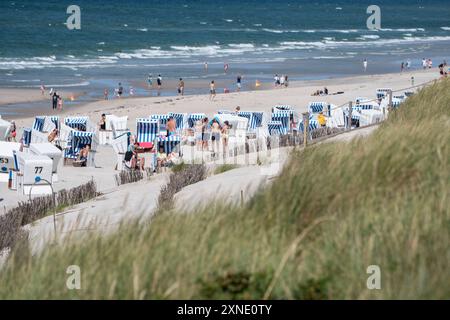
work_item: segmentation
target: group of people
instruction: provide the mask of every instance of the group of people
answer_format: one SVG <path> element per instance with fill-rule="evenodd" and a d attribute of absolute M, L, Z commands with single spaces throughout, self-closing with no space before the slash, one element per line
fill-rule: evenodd
<path fill-rule="evenodd" d="M 124 160 L 127 167 L 132 170 L 145 170 L 145 158 L 141 155 L 146 152 L 149 152 L 153 154 L 153 171 L 158 172 L 161 168 L 170 166 L 176 164 L 178 160 L 178 156 L 175 152 L 171 152 L 167 153 L 162 145 L 155 144 L 151 146 L 151 148 L 147 149 L 139 144 L 136 140 L 135 136 L 131 136 L 130 141 L 131 142 L 126 153 L 125 152 Z"/>
<path fill-rule="evenodd" d="M 431 69 L 433 67 L 433 63 L 431 59 L 427 58 L 429 59 L 423 58 L 422 61 L 422 67 L 424 70 L 427 69 Z"/>
<path fill-rule="evenodd" d="M 51 98 L 52 106 L 52 110 L 58 110 L 56 109 L 62 110 L 63 106 L 63 99 L 61 95 L 59 95 L 57 91 L 52 88 L 51 88 L 49 92 L 49 94 Z M 40 87 L 41 95 L 44 96 L 46 91 L 46 86 L 43 84 L 42 83 Z"/>
<path fill-rule="evenodd" d="M 411 62 L 409 59 L 405 62 L 402 61 L 401 64 L 401 72 L 406 71 L 404 70 L 409 70 L 411 67 Z"/>
<path fill-rule="evenodd" d="M 274 84 L 276 88 L 283 87 L 288 87 L 288 77 L 287 75 L 283 75 L 279 76 L 277 73 L 274 77 Z"/>
<path fill-rule="evenodd" d="M 204 119 L 196 121 L 195 128 L 194 127 L 196 145 L 198 150 L 209 150 L 209 141 L 211 140 L 213 156 L 219 152 L 220 144 L 222 141 L 223 152 L 224 150 L 224 155 L 228 147 L 229 137 L 229 130 L 231 129 L 231 125 L 227 120 L 221 125 L 218 120 L 214 118 L 210 122 L 209 118 L 205 117 Z"/>
<path fill-rule="evenodd" d="M 321 96 L 328 95 L 329 93 L 329 91 L 327 87 L 323 87 L 325 88 L 322 90 L 318 89 L 317 91 L 313 92 L 312 96 Z"/>

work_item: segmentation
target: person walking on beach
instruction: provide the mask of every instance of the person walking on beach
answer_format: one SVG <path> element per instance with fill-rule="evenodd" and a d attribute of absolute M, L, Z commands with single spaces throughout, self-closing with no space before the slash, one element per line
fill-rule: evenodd
<path fill-rule="evenodd" d="M 40 88 L 41 92 L 41 95 L 45 95 L 45 89 L 46 89 L 44 84 L 41 84 Z"/>
<path fill-rule="evenodd" d="M 58 103 L 59 98 L 60 98 L 56 91 L 55 91 L 52 96 L 52 109 L 55 110 L 57 109 Z"/>
<path fill-rule="evenodd" d="M 134 88 L 131 86 L 129 89 L 129 94 L 130 96 L 134 96 Z"/>
<path fill-rule="evenodd" d="M 104 90 L 104 100 L 108 100 L 108 90 L 106 87 Z"/>
<path fill-rule="evenodd" d="M 285 77 L 283 74 L 280 78 L 280 86 L 283 87 L 285 86 Z"/>
<path fill-rule="evenodd" d="M 237 83 L 236 81 L 237 88 L 238 93 L 241 89 L 242 76 L 240 75 L 237 76 Z"/>
<path fill-rule="evenodd" d="M 226 74 L 229 68 L 229 66 L 226 62 L 224 65 L 224 70 L 225 74 Z"/>
<path fill-rule="evenodd" d="M 402 62 L 401 65 L 401 74 L 404 70 L 404 62 Z"/>
<path fill-rule="evenodd" d="M 208 70 L 208 62 L 205 62 L 204 65 L 204 69 L 206 73 Z"/>
<path fill-rule="evenodd" d="M 424 57 L 422 60 L 422 66 L 424 70 L 427 68 L 427 61 Z"/>
<path fill-rule="evenodd" d="M 178 90 L 178 94 L 182 96 L 184 96 L 184 86 L 185 86 L 184 82 L 182 78 L 179 79 Z"/>
<path fill-rule="evenodd" d="M 363 64 L 364 72 L 367 72 L 368 63 L 367 59 L 364 59 Z"/>
<path fill-rule="evenodd" d="M 215 82 L 213 79 L 210 84 L 210 100 L 212 101 L 214 100 L 216 96 L 216 91 Z"/>

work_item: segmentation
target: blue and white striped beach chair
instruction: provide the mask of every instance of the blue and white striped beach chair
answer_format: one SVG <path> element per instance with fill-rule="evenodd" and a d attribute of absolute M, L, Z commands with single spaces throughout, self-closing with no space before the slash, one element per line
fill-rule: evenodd
<path fill-rule="evenodd" d="M 284 111 L 279 111 L 272 113 L 271 117 L 271 121 L 278 121 L 282 123 L 283 127 L 283 134 L 287 134 L 289 132 L 290 128 L 290 120 L 292 112 L 291 110 L 286 110 Z"/>
<path fill-rule="evenodd" d="M 59 117 L 57 116 L 46 116 L 45 119 L 43 129 L 42 131 L 45 132 L 50 132 L 54 129 L 60 130 L 58 129 L 60 128 Z"/>
<path fill-rule="evenodd" d="M 176 123 L 176 130 L 179 132 L 185 129 L 187 121 L 187 114 L 185 113 L 176 113 L 170 112 L 169 115 L 170 116 L 174 118 Z"/>
<path fill-rule="evenodd" d="M 238 116 L 245 117 L 249 120 L 248 125 L 248 131 L 251 132 L 255 132 L 257 128 L 258 128 L 262 126 L 263 116 L 264 116 L 264 112 L 253 112 L 240 111 L 242 112 L 238 112 Z"/>
<path fill-rule="evenodd" d="M 310 115 L 309 120 L 308 130 L 309 132 L 310 133 L 315 130 L 319 128 L 320 126 L 316 116 L 312 115 Z M 304 131 L 304 126 L 303 121 L 300 121 L 298 127 L 298 131 L 303 133 Z"/>
<path fill-rule="evenodd" d="M 272 112 L 283 111 L 293 110 L 293 108 L 289 105 L 276 105 L 272 108 Z"/>
<path fill-rule="evenodd" d="M 169 120 L 170 116 L 169 114 L 154 114 L 150 116 L 150 119 L 153 120 L 159 121 L 160 125 L 166 125 L 168 120 Z"/>
<path fill-rule="evenodd" d="M 44 128 L 45 118 L 45 116 L 36 116 L 33 124 L 32 129 L 37 130 L 37 131 L 42 132 Z"/>
<path fill-rule="evenodd" d="M 181 143 L 181 137 L 177 135 L 171 135 L 173 136 L 163 137 L 158 137 L 157 139 L 158 149 L 157 149 L 159 152 L 159 148 L 162 147 L 164 148 L 164 152 L 167 154 L 174 152 L 176 152 L 180 153 L 180 149 L 179 147 Z"/>
<path fill-rule="evenodd" d="M 206 114 L 202 113 L 192 113 L 188 115 L 188 127 L 190 128 L 194 128 L 196 122 L 205 118 L 206 116 Z"/>
<path fill-rule="evenodd" d="M 388 93 L 389 92 L 393 90 L 389 88 L 378 88 L 377 90 L 376 88 L 376 93 L 377 99 L 382 99 L 386 97 Z"/>
<path fill-rule="evenodd" d="M 139 142 L 154 142 L 156 138 L 159 133 L 159 123 L 157 120 L 153 120 L 146 118 L 139 118 L 141 119 L 136 119 L 137 127 L 137 137 L 136 141 Z"/>
<path fill-rule="evenodd" d="M 308 108 L 309 112 L 315 114 L 313 113 L 317 113 L 324 112 L 324 110 L 327 105 L 327 103 L 325 102 L 310 102 Z"/>
<path fill-rule="evenodd" d="M 352 111 L 356 111 L 369 110 L 373 110 L 374 108 L 372 104 L 360 104 L 352 107 Z"/>
<path fill-rule="evenodd" d="M 271 136 L 275 135 L 283 135 L 287 134 L 287 132 L 281 121 L 269 121 L 267 125 L 268 125 L 268 129 L 269 133 Z"/>
<path fill-rule="evenodd" d="M 84 116 L 79 116 L 81 117 L 66 117 L 64 120 L 64 124 L 74 129 L 81 131 L 86 131 L 89 118 Z"/>
<path fill-rule="evenodd" d="M 78 157 L 81 149 L 87 145 L 91 145 L 91 152 L 95 152 L 94 139 L 95 134 L 96 133 L 92 132 L 72 131 L 69 135 L 69 140 L 67 148 L 64 151 L 64 158 L 65 160 L 69 159 L 76 160 Z"/>
<path fill-rule="evenodd" d="M 31 141 L 32 132 L 32 128 L 24 128 L 23 131 L 22 142 L 25 147 L 28 147 L 30 145 Z"/>

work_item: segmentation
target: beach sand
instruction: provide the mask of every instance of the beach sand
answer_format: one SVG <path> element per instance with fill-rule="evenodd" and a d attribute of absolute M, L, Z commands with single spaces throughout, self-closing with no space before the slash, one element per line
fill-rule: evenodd
<path fill-rule="evenodd" d="M 234 110 L 236 106 L 240 106 L 241 110 L 260 111 L 270 111 L 273 106 L 278 104 L 290 105 L 300 112 L 305 112 L 310 101 L 323 101 L 337 105 L 341 105 L 358 97 L 365 97 L 374 100 L 376 89 L 388 87 L 397 90 L 411 86 L 411 77 L 414 77 L 415 86 L 439 78 L 436 69 L 389 74 L 351 77 L 311 81 L 291 82 L 289 88 L 277 88 L 238 92 L 234 92 L 226 94 L 221 93 L 219 88 L 215 101 L 210 101 L 209 95 L 172 96 L 168 97 L 136 97 L 96 101 L 82 105 L 65 106 L 63 111 L 59 111 L 60 116 L 71 115 L 86 115 L 96 122 L 100 119 L 101 113 L 107 113 L 129 117 L 129 128 L 133 130 L 135 126 L 135 119 L 153 114 L 172 112 L 194 113 L 201 112 L 211 116 L 218 110 L 222 109 L 229 110 Z M 9 97 L 4 99 L 12 103 L 26 95 L 30 101 L 40 96 L 39 90 L 32 92 L 24 89 L 20 95 L 19 90 L 7 89 L 1 89 L 4 95 Z M 15 119 L 19 128 L 28 127 L 32 125 L 34 118 L 34 113 L 20 119 Z M 343 92 L 344 94 L 323 96 L 311 96 L 312 93 L 327 86 L 330 93 Z M 48 114 L 53 114 L 49 105 Z M 190 82 L 186 81 L 186 87 Z M 205 82 L 206 87 L 209 82 Z"/>

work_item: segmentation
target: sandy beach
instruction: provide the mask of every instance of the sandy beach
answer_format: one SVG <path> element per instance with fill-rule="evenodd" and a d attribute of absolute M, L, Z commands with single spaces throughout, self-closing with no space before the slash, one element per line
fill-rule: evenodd
<path fill-rule="evenodd" d="M 219 91 L 215 99 L 211 101 L 209 95 L 172 96 L 168 97 L 137 97 L 106 100 L 101 100 L 85 104 L 65 106 L 62 111 L 52 112 L 49 101 L 48 114 L 73 115 L 87 115 L 94 121 L 98 121 L 102 113 L 114 114 L 118 116 L 129 116 L 128 127 L 133 130 L 135 126 L 135 119 L 141 117 L 147 117 L 151 114 L 174 112 L 192 113 L 201 112 L 211 116 L 219 109 L 232 110 L 237 106 L 241 106 L 241 110 L 260 111 L 270 111 L 274 105 L 290 105 L 300 112 L 304 112 L 309 102 L 316 101 L 324 101 L 336 105 L 341 105 L 358 97 L 375 98 L 375 89 L 386 87 L 396 90 L 410 87 L 412 82 L 410 77 L 414 77 L 414 84 L 418 85 L 439 78 L 437 69 L 417 70 L 408 72 L 340 78 L 324 80 L 291 82 L 289 88 L 274 88 L 224 94 Z M 15 103 L 25 98 L 29 101 L 35 101 L 42 98 L 39 90 L 32 91 L 28 90 L 0 89 L 5 97 L 3 101 L 10 103 Z M 43 113 L 34 114 L 30 109 L 30 114 L 26 117 L 16 120 L 19 129 L 31 126 L 35 116 Z M 330 95 L 326 96 L 312 96 L 313 92 L 324 88 L 328 88 Z M 332 95 L 337 92 L 343 92 L 342 94 Z M 185 86 L 190 86 L 187 80 Z M 209 83 L 205 81 L 206 89 Z M 9 116 L 3 117 L 12 120 Z"/>

